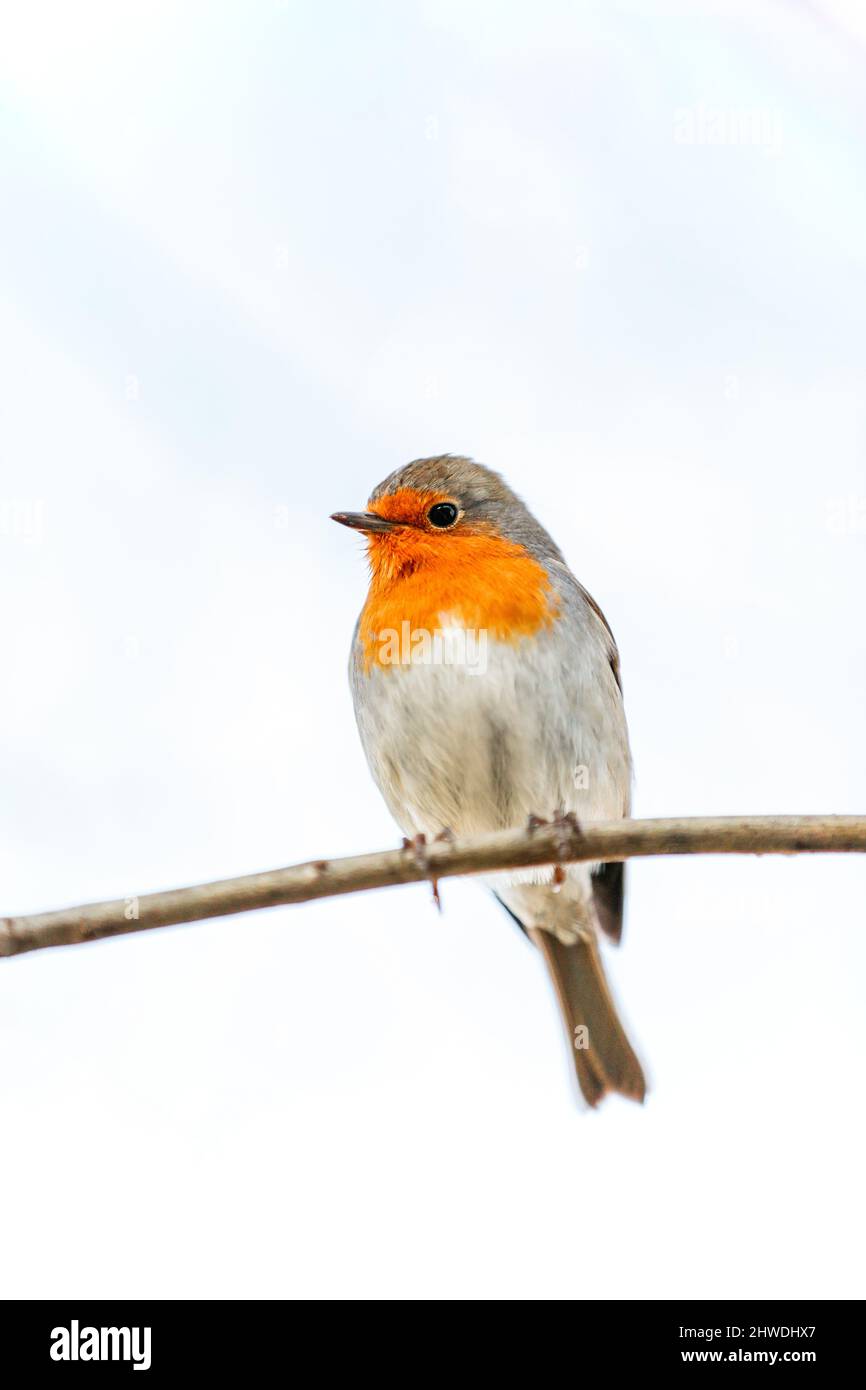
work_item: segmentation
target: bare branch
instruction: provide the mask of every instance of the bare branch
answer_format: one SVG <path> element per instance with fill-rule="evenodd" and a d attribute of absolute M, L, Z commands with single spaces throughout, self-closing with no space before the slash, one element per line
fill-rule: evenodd
<path fill-rule="evenodd" d="M 395 885 L 468 874 L 581 861 L 602 862 L 669 854 L 778 854 L 866 852 L 866 816 L 764 816 L 592 822 L 583 827 L 570 820 L 506 831 L 462 842 L 446 837 L 424 845 L 416 841 L 401 849 L 329 861 L 323 860 L 227 880 L 27 916 L 0 918 L 0 956 L 10 956 L 42 948 L 81 943 L 175 924 Z"/>

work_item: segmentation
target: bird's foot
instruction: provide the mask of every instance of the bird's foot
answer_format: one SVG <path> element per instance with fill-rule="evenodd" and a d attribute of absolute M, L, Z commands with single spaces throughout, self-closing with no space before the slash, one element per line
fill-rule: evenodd
<path fill-rule="evenodd" d="M 573 835 L 582 833 L 580 824 L 575 813 L 571 811 L 567 812 L 560 808 L 552 820 L 552 824 L 556 832 L 555 841 L 558 858 L 567 862 L 567 858 L 572 842 Z M 558 892 L 566 879 L 566 870 L 562 861 L 554 865 L 552 884 L 554 891 Z"/>
<path fill-rule="evenodd" d="M 427 851 L 427 839 L 425 834 L 420 833 L 411 838 L 403 837 L 402 849 L 410 853 L 428 878 L 431 884 L 433 900 L 440 914 L 442 907 L 437 878 L 431 873 Z M 445 830 L 436 837 L 437 841 L 447 838 L 454 839 L 450 831 Z"/>
<path fill-rule="evenodd" d="M 412 854 L 421 867 L 427 868 L 426 844 L 427 845 L 426 836 L 422 832 L 410 838 L 403 836 L 401 846 L 403 850 Z"/>

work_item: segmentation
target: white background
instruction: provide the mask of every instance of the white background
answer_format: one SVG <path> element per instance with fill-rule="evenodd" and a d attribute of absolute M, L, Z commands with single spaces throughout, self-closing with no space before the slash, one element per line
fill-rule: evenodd
<path fill-rule="evenodd" d="M 640 815 L 862 811 L 865 768 L 863 575 L 866 552 L 866 20 L 851 3 L 374 3 L 106 3 L 9 6 L 0 43 L 0 572 L 3 638 L 0 911 L 14 914 L 393 845 L 397 834 L 365 770 L 345 677 L 347 646 L 366 580 L 361 545 L 327 514 L 363 505 L 373 484 L 405 459 L 451 449 L 499 468 L 551 529 L 620 641 Z M 3 1182 L 0 1293 L 7 1296 L 861 1297 L 866 866 L 861 858 L 646 860 L 631 867 L 626 943 L 609 967 L 653 1082 L 644 1110 L 615 1099 L 588 1116 L 574 1104 L 560 1026 L 539 959 L 476 884 L 446 882 L 442 919 L 419 886 L 23 957 L 0 965 L 0 1118 Z"/>

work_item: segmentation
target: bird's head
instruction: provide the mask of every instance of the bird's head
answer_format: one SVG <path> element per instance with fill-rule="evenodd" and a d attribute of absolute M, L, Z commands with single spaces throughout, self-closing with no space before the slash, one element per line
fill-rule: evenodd
<path fill-rule="evenodd" d="M 385 582 L 419 570 L 449 566 L 459 569 L 504 561 L 522 554 L 542 561 L 560 554 L 520 499 L 495 472 L 464 457 L 447 455 L 417 460 L 395 471 L 374 489 L 365 512 L 334 512 L 333 520 L 365 534 L 373 579 Z"/>

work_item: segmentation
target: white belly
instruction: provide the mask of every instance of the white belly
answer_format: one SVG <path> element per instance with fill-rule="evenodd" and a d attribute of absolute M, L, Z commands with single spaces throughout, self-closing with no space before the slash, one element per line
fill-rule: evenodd
<path fill-rule="evenodd" d="M 630 771 L 628 741 L 620 694 L 602 644 L 574 641 L 559 627 L 516 644 L 488 641 L 484 655 L 476 646 L 473 664 L 445 661 L 374 666 L 368 676 L 355 665 L 353 679 L 356 713 L 363 745 L 374 777 L 394 817 L 406 834 L 436 835 L 446 827 L 461 837 L 524 824 L 531 813 L 546 818 L 567 810 L 584 819 L 618 818 L 627 812 Z"/>

